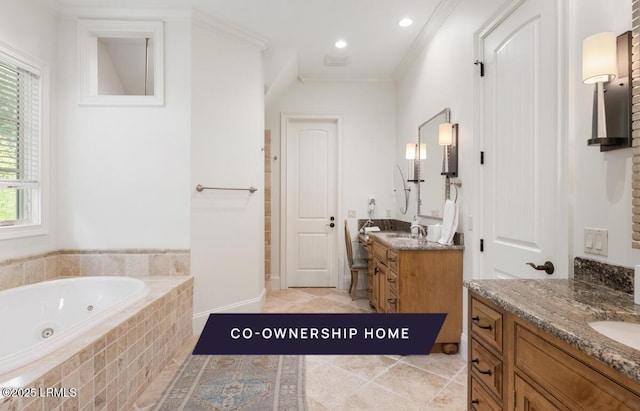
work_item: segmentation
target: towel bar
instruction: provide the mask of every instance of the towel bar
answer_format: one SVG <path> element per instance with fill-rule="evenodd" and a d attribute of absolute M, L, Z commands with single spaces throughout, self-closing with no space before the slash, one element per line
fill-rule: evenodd
<path fill-rule="evenodd" d="M 460 181 L 449 181 L 449 183 L 447 183 L 451 186 L 452 184 L 455 188 L 455 196 L 454 203 L 457 202 L 458 194 L 458 188 L 462 186 L 462 182 Z"/>
<path fill-rule="evenodd" d="M 196 191 L 201 192 L 204 190 L 221 190 L 242 191 L 248 191 L 251 193 L 257 192 L 257 188 L 256 188 L 252 186 L 248 188 L 233 188 L 213 187 L 206 187 L 199 184 L 196 187 Z"/>

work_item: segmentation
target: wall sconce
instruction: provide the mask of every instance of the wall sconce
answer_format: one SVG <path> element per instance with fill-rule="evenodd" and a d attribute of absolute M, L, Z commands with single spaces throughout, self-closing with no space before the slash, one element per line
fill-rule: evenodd
<path fill-rule="evenodd" d="M 584 39 L 583 44 L 582 76 L 584 84 L 595 84 L 592 119 L 592 136 L 588 141 L 588 145 L 600 145 L 600 151 L 608 151 L 621 148 L 632 147 L 631 128 L 631 89 L 630 85 L 631 63 L 631 31 L 616 37 L 614 32 L 604 32 L 595 34 Z"/>
<path fill-rule="evenodd" d="M 420 144 L 418 149 L 418 143 L 407 143 L 405 151 L 405 157 L 408 161 L 408 182 L 418 183 L 419 182 L 424 182 L 424 180 L 419 179 L 420 175 L 420 161 L 427 159 L 427 151 L 426 144 Z"/>
<path fill-rule="evenodd" d="M 444 175 L 448 177 L 457 177 L 458 153 L 457 146 L 458 128 L 458 124 L 442 123 L 439 127 L 438 139 L 439 145 L 445 146 L 443 157 L 442 170 L 441 175 Z"/>

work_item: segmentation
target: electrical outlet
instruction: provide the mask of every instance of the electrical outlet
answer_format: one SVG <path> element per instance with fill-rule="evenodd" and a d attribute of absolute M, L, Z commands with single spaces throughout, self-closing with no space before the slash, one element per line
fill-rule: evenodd
<path fill-rule="evenodd" d="M 391 218 L 391 211 L 390 209 L 386 209 L 386 218 Z"/>
<path fill-rule="evenodd" d="M 586 253 L 604 256 L 608 256 L 608 230 L 606 229 L 591 228 L 585 227 L 584 230 L 584 252 Z"/>

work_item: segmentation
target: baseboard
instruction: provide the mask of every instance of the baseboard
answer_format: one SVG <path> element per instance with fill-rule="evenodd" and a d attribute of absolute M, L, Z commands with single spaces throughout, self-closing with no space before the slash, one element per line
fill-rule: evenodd
<path fill-rule="evenodd" d="M 263 289 L 260 295 L 256 298 L 245 300 L 221 307 L 216 308 L 205 312 L 194 313 L 192 322 L 194 335 L 200 335 L 208 319 L 210 314 L 223 313 L 258 313 L 262 312 L 262 307 L 266 297 L 266 289 Z"/>
<path fill-rule="evenodd" d="M 466 361 L 468 360 L 468 343 L 467 334 L 462 332 L 460 345 L 459 347 L 459 351 L 462 358 Z"/>
<path fill-rule="evenodd" d="M 273 290 L 279 290 L 282 288 L 281 285 L 281 278 L 279 275 L 277 276 L 272 275 L 270 278 L 270 289 Z"/>

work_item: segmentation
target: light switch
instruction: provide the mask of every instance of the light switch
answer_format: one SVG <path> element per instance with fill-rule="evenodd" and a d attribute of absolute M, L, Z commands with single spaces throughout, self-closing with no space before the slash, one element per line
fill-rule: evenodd
<path fill-rule="evenodd" d="M 348 210 L 348 218 L 356 218 L 356 210 Z"/>
<path fill-rule="evenodd" d="M 608 255 L 608 229 L 592 228 L 584 227 L 584 252 L 587 253 L 599 255 L 604 256 Z"/>
<path fill-rule="evenodd" d="M 585 236 L 585 248 L 589 248 L 589 249 L 593 247 L 593 233 L 592 233 L 588 230 L 584 230 L 586 231 Z"/>
<path fill-rule="evenodd" d="M 603 249 L 603 243 L 602 234 L 598 232 L 595 234 L 595 238 L 594 249 L 600 251 Z"/>

